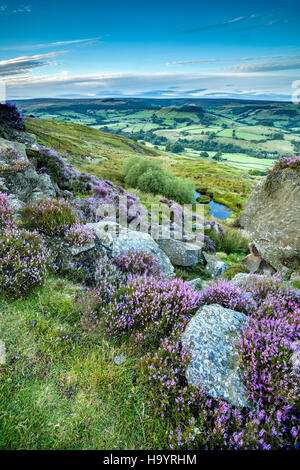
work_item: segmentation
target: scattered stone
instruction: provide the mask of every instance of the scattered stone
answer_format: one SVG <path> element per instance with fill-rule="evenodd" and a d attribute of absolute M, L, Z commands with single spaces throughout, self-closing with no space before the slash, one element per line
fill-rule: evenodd
<path fill-rule="evenodd" d="M 124 353 L 120 353 L 122 354 L 115 356 L 114 361 L 114 362 L 116 365 L 120 365 L 124 362 L 126 361 L 126 355 Z"/>
<path fill-rule="evenodd" d="M 202 280 L 201 278 L 198 278 L 188 281 L 188 284 L 195 289 L 197 289 L 201 290 L 202 284 Z"/>
<path fill-rule="evenodd" d="M 16 356 L 11 357 L 10 361 L 12 362 L 10 363 L 14 363 L 16 362 L 21 358 L 17 355 L 14 355 Z"/>
<path fill-rule="evenodd" d="M 228 269 L 228 265 L 219 259 L 216 255 L 205 252 L 202 252 L 202 255 L 205 261 L 206 265 L 206 269 L 208 272 L 212 277 L 216 277 L 220 276 Z"/>
<path fill-rule="evenodd" d="M 182 341 L 187 350 L 192 353 L 192 359 L 186 371 L 186 376 L 189 384 L 200 388 L 204 388 L 207 394 L 212 397 L 224 399 L 233 405 L 241 408 L 249 406 L 246 395 L 243 383 L 240 369 L 238 352 L 235 344 L 238 340 L 241 334 L 242 328 L 247 324 L 247 317 L 245 314 L 228 309 L 216 304 L 204 306 L 198 310 L 194 317 L 189 322 L 182 336 Z"/>

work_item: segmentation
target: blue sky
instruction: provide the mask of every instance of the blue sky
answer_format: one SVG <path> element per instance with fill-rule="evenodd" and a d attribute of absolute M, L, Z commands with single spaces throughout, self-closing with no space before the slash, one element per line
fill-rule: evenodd
<path fill-rule="evenodd" d="M 196 1 L 128 1 L 54 0 L 50 1 L 38 0 L 18 1 L 0 0 L 0 79 L 6 83 L 8 99 L 48 97 L 86 97 L 121 96 L 154 97 L 220 97 L 291 100 L 293 82 L 300 79 L 300 42 L 299 25 L 300 7 L 299 2 L 293 0 L 241 1 L 216 1 L 212 2 Z"/>

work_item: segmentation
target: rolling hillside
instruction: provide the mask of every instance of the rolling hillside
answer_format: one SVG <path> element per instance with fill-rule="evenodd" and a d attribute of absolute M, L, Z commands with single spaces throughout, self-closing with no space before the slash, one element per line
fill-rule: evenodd
<path fill-rule="evenodd" d="M 58 151 L 73 163 L 80 171 L 93 173 L 103 179 L 108 179 L 119 184 L 124 185 L 123 177 L 120 170 L 125 159 L 131 156 L 136 155 L 157 159 L 162 165 L 165 170 L 177 176 L 194 180 L 198 191 L 210 194 L 216 202 L 223 203 L 238 213 L 243 207 L 257 179 L 244 171 L 229 165 L 199 158 L 195 159 L 182 155 L 173 154 L 168 152 L 154 150 L 124 137 L 101 132 L 93 128 L 74 123 L 26 118 L 26 130 L 36 135 L 39 143 Z"/>

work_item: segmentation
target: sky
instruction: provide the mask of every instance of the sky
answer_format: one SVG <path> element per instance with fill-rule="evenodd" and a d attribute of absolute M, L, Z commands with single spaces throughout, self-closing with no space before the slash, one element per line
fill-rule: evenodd
<path fill-rule="evenodd" d="M 217 98 L 262 99 L 290 101 L 295 87 L 300 87 L 300 2 L 295 0 L 235 1 L 154 0 L 150 2 L 130 0 L 99 1 L 93 0 L 28 0 L 20 1 L 0 0 L 0 89 L 6 89 L 7 99 L 57 98 L 145 97 L 152 98 Z"/>

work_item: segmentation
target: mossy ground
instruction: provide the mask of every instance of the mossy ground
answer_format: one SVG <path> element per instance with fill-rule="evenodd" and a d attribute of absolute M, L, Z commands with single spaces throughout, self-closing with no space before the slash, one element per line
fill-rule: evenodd
<path fill-rule="evenodd" d="M 0 365 L 0 449 L 156 449 L 167 448 L 168 425 L 151 417 L 151 411 L 147 408 L 145 392 L 139 384 L 139 366 L 141 354 L 125 342 L 121 344 L 100 335 L 82 334 L 71 343 L 60 339 L 60 328 L 78 321 L 80 312 L 76 310 L 74 300 L 78 293 L 77 287 L 70 282 L 56 278 L 50 278 L 44 287 L 36 289 L 28 298 L 13 300 L 0 299 L 0 309 L 1 339 L 6 345 L 6 365 Z M 126 354 L 127 360 L 119 366 L 114 363 L 114 357 L 122 353 Z"/>

